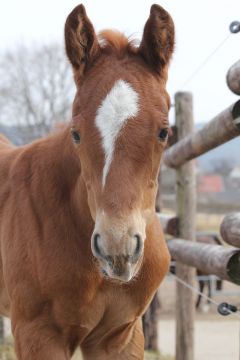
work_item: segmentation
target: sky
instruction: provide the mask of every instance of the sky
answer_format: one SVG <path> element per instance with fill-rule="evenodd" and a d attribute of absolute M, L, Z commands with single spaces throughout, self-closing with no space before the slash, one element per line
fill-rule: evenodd
<path fill-rule="evenodd" d="M 225 79 L 228 68 L 240 58 L 240 33 L 229 35 L 229 24 L 235 20 L 240 20 L 240 0 L 162 0 L 158 3 L 170 12 L 175 23 L 176 31 L 176 46 L 169 72 L 168 90 L 174 102 L 174 92 L 179 91 L 192 91 L 194 99 L 194 119 L 196 123 L 209 121 L 215 116 L 238 99 L 228 88 Z M 39 1 L 31 0 L 0 0 L 0 52 L 9 48 L 12 49 L 20 43 L 29 44 L 45 44 L 54 41 L 63 42 L 63 30 L 66 17 L 75 6 L 80 2 L 76 0 L 43 0 Z M 88 15 L 97 31 L 107 28 L 114 28 L 141 40 L 143 27 L 149 15 L 150 6 L 154 1 L 144 0 L 98 0 L 85 0 L 84 2 Z M 222 46 L 209 60 L 206 64 L 189 82 L 185 82 L 205 60 L 227 37 L 227 39 Z M 173 118 L 173 113 L 169 116 Z"/>

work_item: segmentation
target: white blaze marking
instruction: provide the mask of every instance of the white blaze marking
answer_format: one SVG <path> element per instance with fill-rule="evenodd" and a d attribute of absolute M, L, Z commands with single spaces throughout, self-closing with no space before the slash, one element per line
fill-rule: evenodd
<path fill-rule="evenodd" d="M 128 119 L 136 116 L 138 112 L 138 93 L 132 88 L 130 84 L 122 80 L 118 80 L 113 87 L 106 97 L 102 102 L 97 112 L 96 119 L 96 125 L 99 130 L 101 134 L 102 140 L 102 144 L 104 149 L 105 155 L 105 162 L 103 170 L 103 177 L 102 182 L 104 187 L 113 157 L 115 145 L 116 140 L 121 130 L 125 123 Z"/>

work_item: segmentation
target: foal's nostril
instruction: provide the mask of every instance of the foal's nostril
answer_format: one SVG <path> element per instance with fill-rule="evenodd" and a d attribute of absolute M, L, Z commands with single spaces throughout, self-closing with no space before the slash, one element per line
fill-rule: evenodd
<path fill-rule="evenodd" d="M 97 232 L 95 235 L 94 233 L 93 242 L 94 250 L 96 254 L 97 255 L 102 256 L 101 251 L 99 247 L 98 240 L 99 242 L 100 236 Z"/>
<path fill-rule="evenodd" d="M 143 243 L 142 237 L 138 234 L 135 234 L 134 237 L 136 241 L 136 246 L 134 254 L 134 258 L 138 258 L 140 255 L 142 251 Z"/>

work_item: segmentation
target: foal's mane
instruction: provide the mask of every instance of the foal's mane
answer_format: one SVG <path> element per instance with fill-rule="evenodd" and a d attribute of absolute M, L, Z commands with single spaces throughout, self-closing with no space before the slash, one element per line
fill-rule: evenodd
<path fill-rule="evenodd" d="M 98 37 L 100 44 L 101 49 L 109 51 L 119 56 L 123 55 L 127 53 L 136 53 L 138 48 L 138 40 L 127 37 L 122 33 L 116 30 L 102 30 L 98 35 Z"/>

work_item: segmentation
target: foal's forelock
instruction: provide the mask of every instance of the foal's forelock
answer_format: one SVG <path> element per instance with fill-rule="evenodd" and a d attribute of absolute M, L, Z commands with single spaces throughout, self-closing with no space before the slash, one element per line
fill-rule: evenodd
<path fill-rule="evenodd" d="M 122 129 L 129 119 L 137 116 L 139 108 L 139 96 L 138 94 L 129 83 L 121 79 L 119 79 L 114 85 L 101 104 L 97 111 L 95 122 L 101 136 L 103 150 L 105 159 L 102 178 L 102 186 L 105 186 L 106 181 L 114 155 L 116 141 L 121 132 Z"/>

